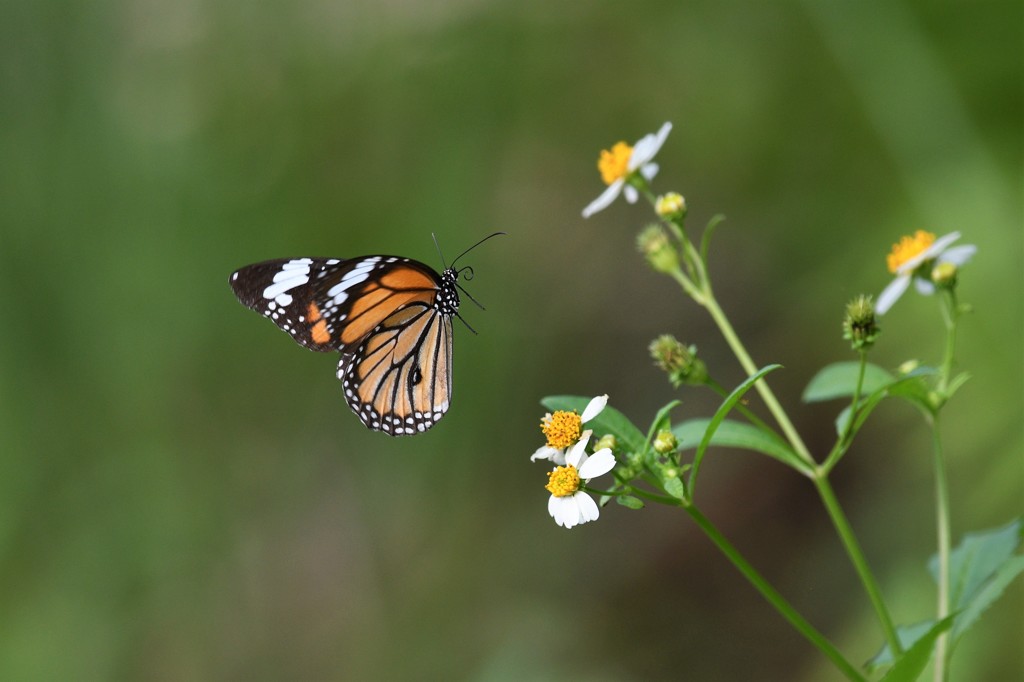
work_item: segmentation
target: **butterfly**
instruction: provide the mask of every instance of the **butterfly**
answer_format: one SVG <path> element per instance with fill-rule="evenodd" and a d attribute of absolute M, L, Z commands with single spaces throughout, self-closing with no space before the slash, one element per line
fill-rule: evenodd
<path fill-rule="evenodd" d="M 308 257 L 270 260 L 241 267 L 230 275 L 230 285 L 241 303 L 269 318 L 303 347 L 316 351 L 341 353 L 336 376 L 342 381 L 346 402 L 366 427 L 394 436 L 415 435 L 433 427 L 449 409 L 452 389 L 452 318 L 458 316 L 461 291 L 478 304 L 457 282 L 464 271 L 466 280 L 472 279 L 473 271 L 469 266 L 457 270 L 454 265 L 465 254 L 488 239 L 504 233 L 498 231 L 469 248 L 438 274 L 431 266 L 405 257 L 378 255 L 348 259 Z"/>

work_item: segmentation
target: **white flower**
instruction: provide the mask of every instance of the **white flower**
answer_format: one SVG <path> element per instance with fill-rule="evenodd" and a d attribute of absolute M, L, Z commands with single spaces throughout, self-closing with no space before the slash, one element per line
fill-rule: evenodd
<path fill-rule="evenodd" d="M 558 467 L 548 474 L 549 480 L 546 489 L 552 493 L 548 503 L 548 511 L 557 524 L 567 528 L 598 519 L 599 509 L 595 501 L 585 492 L 578 488 L 592 479 L 610 472 L 614 467 L 616 462 L 611 450 L 607 448 L 602 449 L 588 457 L 585 450 L 589 437 L 589 433 L 574 445 L 566 456 L 566 464 Z"/>
<path fill-rule="evenodd" d="M 603 180 L 609 187 L 582 211 L 584 219 L 610 205 L 623 192 L 628 202 L 635 203 L 638 197 L 637 189 L 626 182 L 636 171 L 647 180 L 651 180 L 659 170 L 658 164 L 651 162 L 664 143 L 672 127 L 671 122 L 666 122 L 656 134 L 647 134 L 631 147 L 624 142 L 619 142 L 609 150 L 602 150 L 598 165 Z"/>
<path fill-rule="evenodd" d="M 919 229 L 914 236 L 904 236 L 900 242 L 894 245 L 888 257 L 889 270 L 897 276 L 879 295 L 875 308 L 877 315 L 883 315 L 899 299 L 913 281 L 918 292 L 925 295 L 931 295 L 935 290 L 935 286 L 929 278 L 930 272 L 923 272 L 921 266 L 932 261 L 937 265 L 947 263 L 958 267 L 969 261 L 977 249 L 975 245 L 963 245 L 947 248 L 961 236 L 959 232 L 953 232 L 936 240 L 934 235 Z"/>
<path fill-rule="evenodd" d="M 608 401 L 608 394 L 591 399 L 581 415 L 567 411 L 557 411 L 553 414 L 548 412 L 540 423 L 546 438 L 546 444 L 537 449 L 530 457 L 531 461 L 544 460 L 549 460 L 558 465 L 566 464 L 565 454 L 569 447 L 581 439 L 588 438 L 592 431 L 588 430 L 581 433 L 582 425 L 592 420 L 604 409 Z"/>

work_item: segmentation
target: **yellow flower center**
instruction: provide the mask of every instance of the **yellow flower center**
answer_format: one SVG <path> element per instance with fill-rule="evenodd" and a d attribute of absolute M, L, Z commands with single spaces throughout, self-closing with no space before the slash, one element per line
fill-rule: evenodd
<path fill-rule="evenodd" d="M 606 185 L 610 185 L 628 174 L 628 165 L 634 148 L 624 142 L 618 142 L 609 150 L 602 150 L 597 166 Z"/>
<path fill-rule="evenodd" d="M 923 230 L 917 230 L 913 236 L 903 236 L 899 243 L 893 245 L 891 252 L 887 257 L 888 270 L 895 275 L 899 268 L 903 265 L 929 248 L 935 240 L 935 235 Z"/>
<path fill-rule="evenodd" d="M 580 483 L 580 479 L 577 469 L 571 465 L 561 466 L 548 473 L 549 483 L 544 487 L 556 497 L 563 497 L 572 495 L 579 489 Z"/>
<path fill-rule="evenodd" d="M 547 440 L 547 445 L 552 448 L 563 449 L 572 445 L 579 440 L 581 433 L 581 418 L 576 412 L 558 411 L 544 417 L 541 421 L 541 428 Z"/>

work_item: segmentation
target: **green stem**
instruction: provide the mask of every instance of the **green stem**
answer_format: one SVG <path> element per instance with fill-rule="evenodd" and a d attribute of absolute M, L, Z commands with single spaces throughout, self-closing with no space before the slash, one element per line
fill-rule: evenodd
<path fill-rule="evenodd" d="M 777 438 L 781 438 L 774 429 L 758 417 L 741 403 L 738 403 L 734 409 L 741 413 L 750 423 L 765 433 Z M 725 399 L 730 393 L 716 381 L 709 377 L 706 384 L 715 392 Z"/>
<path fill-rule="evenodd" d="M 896 657 L 903 653 L 893 622 L 882 597 L 881 592 L 862 551 L 825 474 L 819 468 L 818 473 L 813 479 L 820 496 L 875 611 L 891 650 Z"/>
<path fill-rule="evenodd" d="M 943 314 L 943 319 L 946 330 L 946 344 L 942 363 L 940 367 L 938 386 L 937 390 L 940 396 L 945 400 L 951 377 L 954 361 L 956 340 L 957 306 L 954 292 L 949 289 L 943 289 L 943 304 L 940 308 Z"/>
<path fill-rule="evenodd" d="M 857 408 L 863 387 L 863 381 L 865 376 L 867 361 L 867 353 L 860 349 L 859 354 L 860 363 L 857 381 L 850 406 L 849 417 L 843 433 L 837 440 L 835 445 L 823 464 L 821 468 L 825 475 L 829 473 L 848 448 L 851 441 L 857 416 Z"/>
<path fill-rule="evenodd" d="M 704 306 L 715 321 L 730 347 L 748 376 L 755 374 L 758 369 L 745 348 L 707 285 L 699 302 Z M 810 466 L 817 466 L 815 461 L 784 410 L 763 378 L 754 385 L 797 455 Z"/>
<path fill-rule="evenodd" d="M 746 560 L 740 553 L 699 510 L 692 505 L 683 505 L 685 510 L 709 538 L 760 593 L 789 623 L 828 658 L 838 670 L 849 679 L 863 682 L 864 678 L 852 664 L 845 659 L 835 646 L 797 612 L 794 607 L 777 592 Z"/>
<path fill-rule="evenodd" d="M 938 547 L 938 576 L 937 619 L 941 620 L 950 614 L 950 548 L 951 540 L 948 484 L 939 429 L 938 419 L 937 415 L 929 419 L 933 435 L 933 457 L 935 472 L 937 541 Z M 936 645 L 934 676 L 935 682 L 943 682 L 947 679 L 950 650 L 948 631 L 939 636 Z"/>

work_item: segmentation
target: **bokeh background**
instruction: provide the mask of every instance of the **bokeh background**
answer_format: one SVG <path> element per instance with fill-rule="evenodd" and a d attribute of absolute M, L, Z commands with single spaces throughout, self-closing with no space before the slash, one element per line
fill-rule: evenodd
<path fill-rule="evenodd" d="M 1024 317 L 1022 263 L 1022 9 L 1018 2 L 501 2 L 486 0 L 423 2 L 48 0 L 5 3 L 0 13 L 0 678 L 7 680 L 565 679 L 831 680 L 837 673 L 766 605 L 679 511 L 610 507 L 598 522 L 566 532 L 547 516 L 544 467 L 526 458 L 540 444 L 538 399 L 551 393 L 612 394 L 612 403 L 643 426 L 661 404 L 681 396 L 680 419 L 711 414 L 717 401 L 698 391 L 674 392 L 646 355 L 647 341 L 665 331 L 696 344 L 721 383 L 743 378 L 705 314 L 644 265 L 633 243 L 650 212 L 620 203 L 586 222 L 579 211 L 603 189 L 594 166 L 599 150 L 674 122 L 654 188 L 686 195 L 694 230 L 718 212 L 728 215 L 713 244 L 712 267 L 720 299 L 758 362 L 786 365 L 770 379 L 815 453 L 828 451 L 837 404 L 801 406 L 799 392 L 820 365 L 852 357 L 838 329 L 844 304 L 858 292 L 878 293 L 889 279 L 883 256 L 902 233 L 960 230 L 980 251 L 961 277 L 962 298 L 976 309 L 963 323 L 957 359 L 974 376 L 949 407 L 942 429 L 950 467 L 954 535 L 1002 524 L 1021 512 L 1024 487 Z M 396 253 L 438 265 L 432 231 L 449 258 L 494 229 L 509 232 L 466 257 L 478 275 L 467 287 L 488 309 L 463 308 L 478 337 L 456 328 L 454 408 L 430 434 L 395 440 L 364 429 L 344 404 L 331 356 L 308 353 L 233 299 L 226 276 L 241 264 L 280 256 Z M 709 516 L 852 661 L 866 661 L 881 642 L 872 614 L 810 485 L 774 461 L 750 453 L 718 451 L 705 464 L 700 501 Z M 928 618 L 934 596 L 923 562 L 934 549 L 929 433 L 912 407 L 884 404 L 833 480 L 899 622 Z M 1021 680 L 1024 594 L 1019 580 L 967 636 L 954 662 L 954 680 Z M 887 317 L 873 360 L 890 368 L 909 358 L 938 361 L 942 324 L 934 301 L 908 294 Z"/>

